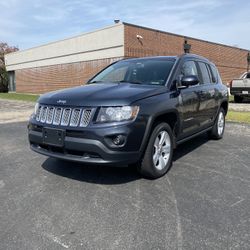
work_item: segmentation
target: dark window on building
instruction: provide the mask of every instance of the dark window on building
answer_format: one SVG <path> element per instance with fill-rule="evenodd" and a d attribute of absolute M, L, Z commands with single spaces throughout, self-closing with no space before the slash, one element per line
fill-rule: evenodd
<path fill-rule="evenodd" d="M 9 91 L 14 92 L 16 91 L 16 87 L 15 76 L 15 71 L 9 71 L 8 74 L 9 82 L 9 86 L 8 84 Z"/>
<path fill-rule="evenodd" d="M 201 82 L 202 84 L 206 84 L 211 83 L 211 82 L 208 70 L 206 64 L 202 62 L 198 62 L 199 67 L 201 72 Z"/>

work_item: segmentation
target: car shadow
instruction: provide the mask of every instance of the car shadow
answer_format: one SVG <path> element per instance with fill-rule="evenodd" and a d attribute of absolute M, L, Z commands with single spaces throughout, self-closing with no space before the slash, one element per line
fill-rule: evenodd
<path fill-rule="evenodd" d="M 68 178 L 84 182 L 94 183 L 98 184 L 109 185 L 113 185 L 131 182 L 141 178 L 141 177 L 137 172 L 135 168 L 123 166 L 100 165 L 90 164 L 92 165 L 87 164 L 71 162 L 52 158 L 48 158 L 42 165 L 42 168 L 51 173 Z"/>
<path fill-rule="evenodd" d="M 210 140 L 207 134 L 205 133 L 203 134 L 198 136 L 185 142 L 181 144 L 175 149 L 173 157 L 173 162 L 177 161 L 184 156 L 190 153 L 198 148 L 202 145 L 206 143 Z"/>
<path fill-rule="evenodd" d="M 116 185 L 135 181 L 142 178 L 140 174 L 136 171 L 136 167 L 132 167 L 122 166 L 118 167 L 106 165 L 91 165 L 60 160 L 52 158 L 49 158 L 43 162 L 42 167 L 45 170 L 56 175 L 84 182 L 106 185 Z M 177 161 L 184 156 L 188 154 L 207 142 L 209 140 L 207 135 L 201 135 L 182 144 L 174 151 L 173 162 Z"/>

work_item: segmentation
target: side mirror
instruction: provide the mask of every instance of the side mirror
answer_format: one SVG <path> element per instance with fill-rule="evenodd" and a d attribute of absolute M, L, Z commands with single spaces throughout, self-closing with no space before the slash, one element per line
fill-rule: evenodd
<path fill-rule="evenodd" d="M 181 84 L 182 86 L 180 87 L 187 87 L 191 86 L 196 85 L 199 83 L 199 80 L 197 76 L 195 75 L 191 75 L 189 76 L 184 76 L 181 80 Z"/>

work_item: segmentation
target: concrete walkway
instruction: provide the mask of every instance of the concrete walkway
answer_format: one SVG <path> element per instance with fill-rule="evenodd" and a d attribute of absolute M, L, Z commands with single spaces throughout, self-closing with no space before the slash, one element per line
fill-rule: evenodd
<path fill-rule="evenodd" d="M 32 113 L 34 109 L 35 104 L 34 102 L 30 102 L 18 101 L 14 100 L 0 99 L 0 124 L 3 124 L 15 122 L 21 122 L 28 121 L 29 119 L 29 117 Z"/>

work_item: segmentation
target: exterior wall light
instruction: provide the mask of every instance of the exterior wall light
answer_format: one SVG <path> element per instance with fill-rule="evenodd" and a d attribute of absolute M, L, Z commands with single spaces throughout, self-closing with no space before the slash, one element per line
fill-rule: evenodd
<path fill-rule="evenodd" d="M 184 53 L 190 53 L 191 47 L 190 43 L 189 45 L 187 41 L 188 40 L 185 40 L 183 45 Z"/>

